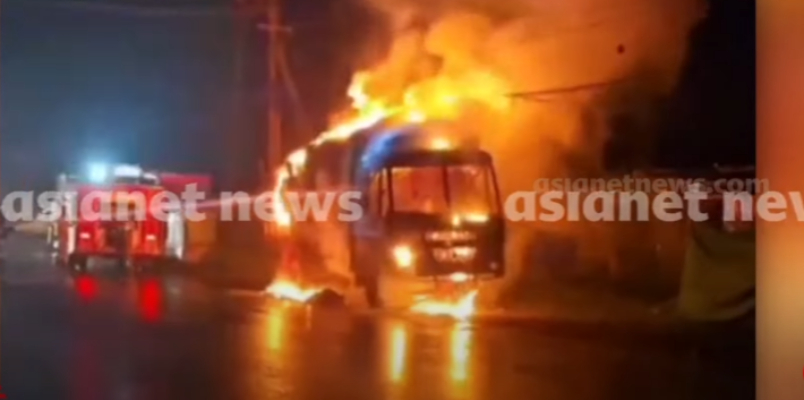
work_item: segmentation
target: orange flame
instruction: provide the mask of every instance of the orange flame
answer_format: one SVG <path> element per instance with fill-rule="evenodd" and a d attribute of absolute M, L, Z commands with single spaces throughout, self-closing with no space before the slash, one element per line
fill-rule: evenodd
<path fill-rule="evenodd" d="M 369 128 L 383 121 L 393 120 L 402 123 L 417 123 L 432 119 L 453 120 L 459 118 L 464 106 L 469 103 L 480 104 L 493 111 L 505 111 L 509 106 L 508 90 L 502 80 L 488 72 L 477 70 L 449 76 L 440 76 L 422 80 L 406 88 L 400 93 L 384 93 L 379 97 L 368 91 L 369 86 L 376 77 L 369 72 L 359 72 L 354 75 L 347 94 L 352 100 L 351 109 L 346 116 L 308 144 L 315 147 L 325 142 L 346 140 L 361 130 Z M 284 196 L 290 176 L 303 170 L 307 161 L 307 147 L 294 150 L 276 172 L 276 182 L 273 190 L 275 227 L 286 233 L 293 223 L 293 217 Z M 474 314 L 476 290 L 453 302 L 436 300 L 432 298 L 418 299 L 411 309 L 415 312 L 437 315 L 449 315 L 462 319 Z M 321 290 L 315 289 L 306 289 L 291 279 L 281 279 L 265 290 L 274 297 L 302 302 L 307 302 Z M 449 148 L 452 144 L 442 141 L 434 142 L 434 148 L 441 149 Z"/>
<path fill-rule="evenodd" d="M 278 299 L 302 303 L 306 303 L 323 290 L 315 288 L 304 288 L 291 280 L 285 279 L 277 279 L 277 281 L 271 284 L 265 291 L 268 294 Z"/>
<path fill-rule="evenodd" d="M 411 308 L 411 311 L 422 314 L 438 316 L 448 316 L 456 319 L 463 320 L 467 319 L 476 313 L 476 298 L 478 294 L 478 290 L 473 290 L 461 297 L 457 301 L 441 300 L 436 299 L 428 296 L 419 298 Z"/>
<path fill-rule="evenodd" d="M 500 111 L 506 110 L 510 104 L 510 99 L 505 95 L 507 91 L 502 81 L 492 74 L 484 71 L 475 71 L 451 77 L 438 77 L 422 81 L 407 88 L 401 96 L 401 101 L 392 101 L 379 97 L 375 98 L 368 93 L 367 88 L 372 78 L 371 72 L 362 71 L 355 74 L 347 92 L 352 101 L 350 116 L 342 120 L 310 142 L 310 146 L 317 146 L 325 142 L 346 140 L 361 130 L 371 127 L 384 120 L 395 118 L 407 123 L 423 122 L 429 119 L 457 119 L 464 103 L 469 102 L 481 103 L 491 110 Z M 286 158 L 285 165 L 281 166 L 276 173 L 276 183 L 273 189 L 275 222 L 280 228 L 286 228 L 292 225 L 292 216 L 282 195 L 292 173 L 297 173 L 303 169 L 307 160 L 307 148 L 301 148 L 294 151 Z"/>
<path fill-rule="evenodd" d="M 477 289 L 473 289 L 455 299 L 441 299 L 434 296 L 419 296 L 411 308 L 412 312 L 429 315 L 440 316 L 448 316 L 460 320 L 465 320 L 476 313 L 476 299 L 479 292 Z M 462 284 L 470 281 L 472 277 L 468 274 L 464 273 L 455 273 L 449 276 L 449 280 L 453 283 L 458 284 Z"/>
<path fill-rule="evenodd" d="M 325 142 L 345 140 L 361 130 L 368 128 L 395 114 L 395 110 L 387 107 L 380 101 L 373 101 L 364 90 L 368 80 L 368 73 L 362 72 L 356 74 L 348 90 L 348 94 L 352 101 L 352 109 L 357 113 L 352 118 L 343 122 L 324 132 L 309 144 L 315 146 Z M 307 148 L 301 148 L 292 152 L 286 159 L 286 165 L 280 167 L 277 173 L 276 185 L 273 190 L 274 199 L 276 199 L 274 210 L 276 223 L 281 227 L 289 227 L 292 222 L 292 217 L 282 196 L 291 172 L 297 172 L 303 169 L 307 159 Z"/>

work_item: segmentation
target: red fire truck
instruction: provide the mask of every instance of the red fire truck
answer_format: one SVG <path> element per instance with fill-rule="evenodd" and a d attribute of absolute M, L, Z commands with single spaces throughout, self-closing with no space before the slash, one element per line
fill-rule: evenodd
<path fill-rule="evenodd" d="M 182 259 L 187 236 L 180 215 L 181 207 L 157 200 L 168 191 L 180 197 L 186 186 L 194 184 L 198 190 L 208 194 L 211 186 L 211 178 L 203 176 L 148 172 L 136 166 L 123 165 L 114 167 L 93 167 L 87 176 L 60 175 L 58 183 L 59 200 L 53 205 L 58 212 L 50 230 L 49 239 L 57 263 L 78 271 L 85 271 L 90 260 L 101 259 L 115 259 L 120 266 L 137 269 L 169 259 Z"/>
<path fill-rule="evenodd" d="M 58 188 L 60 198 L 56 205 L 58 219 L 52 224 L 50 238 L 56 262 L 80 271 L 85 270 L 91 259 L 112 259 L 126 267 L 139 267 L 146 263 L 164 258 L 166 253 L 166 223 L 160 220 L 151 208 L 157 195 L 163 191 L 156 176 L 146 173 L 134 166 L 117 166 L 101 176 L 96 168 L 88 179 L 82 177 L 63 175 L 59 177 Z"/>

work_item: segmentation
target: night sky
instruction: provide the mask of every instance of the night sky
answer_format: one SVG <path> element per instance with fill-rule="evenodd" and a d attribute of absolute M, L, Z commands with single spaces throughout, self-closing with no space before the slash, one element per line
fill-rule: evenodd
<path fill-rule="evenodd" d="M 231 52 L 231 24 L 226 18 L 210 16 L 176 17 L 144 17 L 126 12 L 80 7 L 71 8 L 48 5 L 27 5 L 34 1 L 13 0 L 3 2 L 1 27 L 2 47 L 2 110 L 2 165 L 4 186 L 25 184 L 18 179 L 35 179 L 40 186 L 42 177 L 53 176 L 56 170 L 83 164 L 90 160 L 156 163 L 169 169 L 201 168 L 201 161 L 209 156 L 212 146 L 197 144 L 217 140 L 216 134 L 225 128 L 225 94 L 231 91 L 231 55 L 228 60 L 224 55 Z"/>
<path fill-rule="evenodd" d="M 48 189 L 59 171 L 79 169 L 89 161 L 132 162 L 167 170 L 214 173 L 224 187 L 250 188 L 255 183 L 265 119 L 265 33 L 258 30 L 259 16 L 234 17 L 233 0 L 2 0 L 0 17 L 0 159 L 2 191 L 26 188 Z M 754 28 L 753 1 L 714 0 L 711 20 L 696 32 L 693 54 L 677 96 L 669 102 L 659 163 L 681 160 L 680 167 L 715 161 L 753 163 L 754 147 Z M 297 145 L 325 124 L 327 112 L 340 102 L 352 70 L 366 60 L 361 51 L 367 34 L 380 32 L 376 20 L 365 10 L 348 0 L 311 0 L 288 2 L 287 18 L 298 27 L 292 38 L 292 63 L 310 121 L 309 127 L 288 126 Z"/>
<path fill-rule="evenodd" d="M 256 174 L 267 87 L 265 80 L 265 33 L 257 29 L 262 17 L 254 14 L 235 18 L 233 0 L 116 0 L 74 1 L 3 0 L 0 12 L 0 81 L 0 119 L 2 186 L 4 190 L 51 187 L 58 171 L 81 169 L 88 161 L 131 162 L 167 170 L 194 172 L 211 172 L 229 185 L 250 185 Z M 342 0 L 336 9 L 334 0 L 313 0 L 286 10 L 287 18 L 298 25 L 293 40 L 292 62 L 313 128 L 320 129 L 325 123 L 326 110 L 342 97 L 353 61 L 342 53 L 354 53 L 355 31 L 345 24 L 358 11 Z"/>

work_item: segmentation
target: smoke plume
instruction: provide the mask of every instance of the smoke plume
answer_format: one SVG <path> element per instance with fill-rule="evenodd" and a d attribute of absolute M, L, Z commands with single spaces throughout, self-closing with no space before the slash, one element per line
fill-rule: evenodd
<path fill-rule="evenodd" d="M 644 167 L 650 162 L 656 128 L 656 119 L 662 98 L 673 92 L 685 61 L 691 31 L 706 14 L 705 0 L 364 0 L 387 17 L 390 41 L 385 53 L 376 55 L 365 90 L 368 96 L 392 105 L 411 101 L 431 111 L 456 103 L 445 93 L 456 92 L 461 99 L 458 112 L 450 106 L 448 116 L 479 133 L 482 145 L 493 153 L 504 198 L 513 191 L 531 190 L 537 178 L 600 176 L 613 168 L 626 170 Z M 555 223 L 521 227 L 509 242 L 508 288 L 499 293 L 527 292 L 515 289 L 534 277 L 525 255 L 538 240 L 532 236 L 535 232 L 554 233 L 578 242 L 582 259 L 605 263 L 610 275 L 619 267 L 618 248 L 630 237 L 643 237 L 623 226 L 579 223 Z"/>
<path fill-rule="evenodd" d="M 506 191 L 528 189 L 538 177 L 599 174 L 604 166 L 603 149 L 615 133 L 630 136 L 619 141 L 631 143 L 620 157 L 639 165 L 639 155 L 650 152 L 650 118 L 654 101 L 673 89 L 684 61 L 690 29 L 706 14 L 702 0 L 365 0 L 386 16 L 392 39 L 386 53 L 377 55 L 377 63 L 369 68 L 373 76 L 366 91 L 372 96 L 400 101 L 407 88 L 416 85 L 427 91 L 428 82 L 448 83 L 474 102 L 462 108 L 462 120 L 481 132 L 483 144 L 495 154 Z M 548 91 L 513 99 L 504 111 L 489 106 L 489 99 L 515 93 Z M 613 126 L 625 132 L 612 132 Z M 549 90 L 575 88 L 553 92 Z"/>

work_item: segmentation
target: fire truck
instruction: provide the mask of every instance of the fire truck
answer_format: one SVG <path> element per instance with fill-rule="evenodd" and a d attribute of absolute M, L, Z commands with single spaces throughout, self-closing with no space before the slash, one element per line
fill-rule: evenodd
<path fill-rule="evenodd" d="M 181 174 L 166 172 L 155 172 L 161 187 L 166 191 L 180 197 L 183 192 L 193 186 L 195 191 L 204 195 L 204 199 L 208 199 L 212 201 L 203 201 L 197 206 L 195 211 L 205 214 L 206 218 L 199 221 L 191 221 L 184 217 L 181 206 L 168 208 L 166 218 L 167 229 L 166 244 L 170 258 L 188 264 L 198 263 L 210 252 L 217 239 L 217 216 L 215 212 L 217 202 L 212 197 L 214 183 L 211 176 L 202 174 Z"/>
<path fill-rule="evenodd" d="M 145 171 L 138 166 L 119 165 L 108 167 L 93 167 L 87 175 L 60 175 L 57 182 L 58 199 L 50 207 L 55 216 L 49 230 L 48 241 L 57 264 L 67 266 L 76 271 L 86 271 L 91 260 L 106 259 L 116 260 L 119 266 L 138 270 L 169 260 L 181 260 L 184 252 L 186 234 L 181 216 L 181 205 L 162 202 L 164 192 L 169 191 L 179 193 L 183 184 L 202 182 L 202 186 L 209 180 L 191 179 L 186 176 Z"/>
<path fill-rule="evenodd" d="M 379 125 L 358 133 L 345 140 L 326 142 L 309 147 L 304 167 L 291 170 L 286 193 L 353 193 L 362 214 L 348 216 L 336 209 L 324 222 L 310 219 L 294 221 L 289 235 L 307 258 L 302 264 L 306 278 L 315 281 L 320 274 L 348 276 L 354 286 L 362 289 L 368 303 L 375 307 L 406 305 L 418 294 L 446 284 L 474 285 L 482 280 L 502 277 L 505 272 L 504 250 L 505 228 L 493 158 L 457 126 L 444 122 L 427 122 L 399 127 Z"/>

